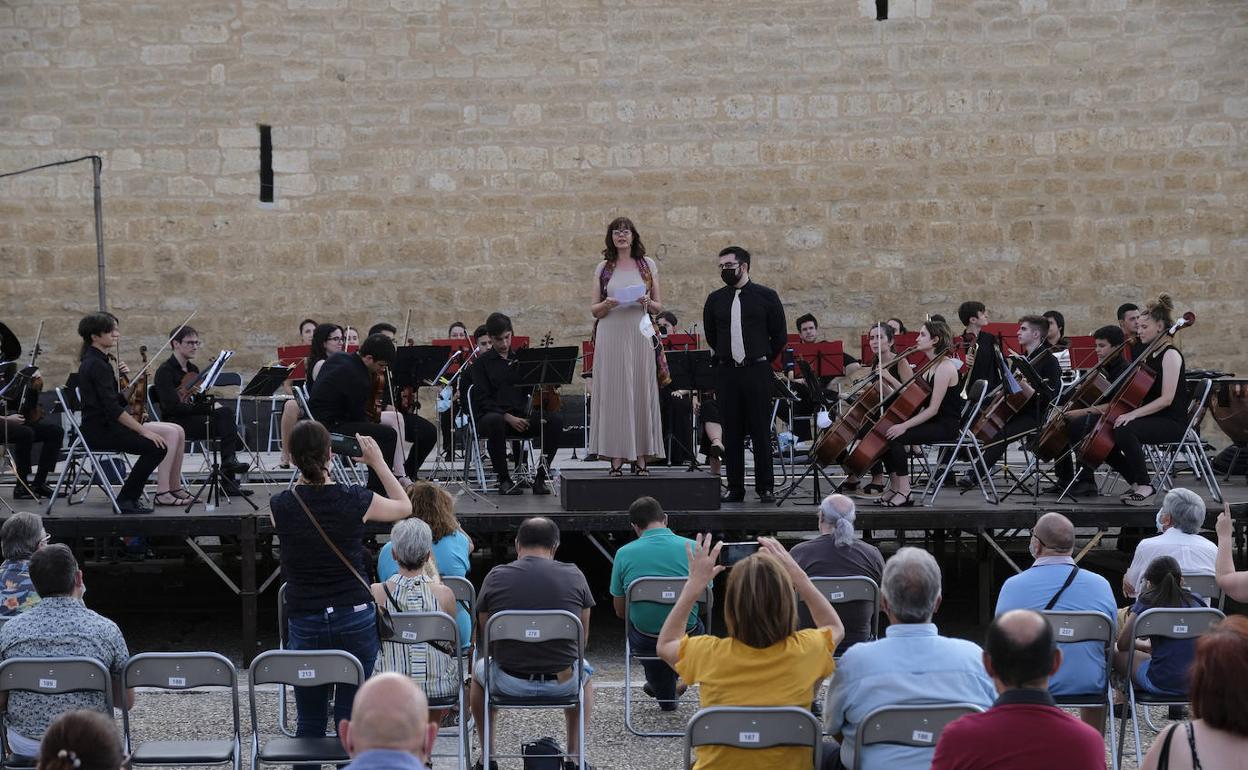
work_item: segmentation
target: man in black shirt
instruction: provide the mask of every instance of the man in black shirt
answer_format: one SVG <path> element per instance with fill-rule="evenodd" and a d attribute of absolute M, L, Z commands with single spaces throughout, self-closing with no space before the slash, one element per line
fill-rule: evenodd
<path fill-rule="evenodd" d="M 419 415 L 420 404 L 418 398 L 418 388 L 413 391 L 413 412 L 399 412 L 394 405 L 395 395 L 391 390 L 389 380 L 382 396 L 382 406 L 384 412 L 395 412 L 403 422 L 403 435 L 406 442 L 410 442 L 412 446 L 400 469 L 396 467 L 395 472 L 402 482 L 404 475 L 407 479 L 416 480 L 419 470 L 429 453 L 435 448 L 437 441 L 437 428 L 429 421 Z M 369 330 L 369 335 L 381 334 L 395 341 L 397 347 L 397 329 L 389 323 L 382 322 L 373 325 Z"/>
<path fill-rule="evenodd" d="M 477 433 L 486 439 L 491 462 L 499 481 L 499 495 L 522 495 L 523 489 L 519 482 L 511 479 L 507 455 L 507 440 L 515 438 L 536 438 L 540 432 L 542 451 L 546 461 L 537 469 L 532 488 L 533 494 L 549 494 L 548 467 L 555 458 L 564 423 L 558 413 L 546 412 L 540 426 L 535 414 L 529 418 L 531 397 L 518 386 L 520 371 L 509 351 L 513 332 L 511 321 L 505 314 L 495 312 L 487 318 L 486 329 L 491 341 L 491 349 L 477 357 L 469 370 L 472 380 L 471 394 Z"/>
<path fill-rule="evenodd" d="M 974 345 L 975 355 L 969 372 L 963 367 L 959 386 L 985 379 L 989 391 L 1000 384 L 1000 373 L 996 363 L 995 351 L 998 345 L 997 339 L 991 334 L 983 330 L 989 321 L 985 305 L 978 301 L 966 301 L 959 306 L 958 315 L 966 329 L 959 339 L 964 350 L 969 351 Z"/>
<path fill-rule="evenodd" d="M 200 396 L 188 396 L 184 401 L 178 390 L 188 373 L 199 374 L 199 369 L 193 361 L 202 344 L 196 329 L 185 325 L 174 331 L 171 341 L 172 355 L 156 370 L 153 383 L 161 420 L 181 425 L 188 439 L 195 441 L 213 438 L 219 439 L 221 460 L 220 467 L 224 477 L 223 488 L 227 495 L 251 495 L 250 490 L 239 489 L 234 476 L 249 470 L 249 464 L 238 460 L 237 453 L 239 441 L 234 410 L 226 405 L 218 403 L 214 407 Z"/>
<path fill-rule="evenodd" d="M 724 502 L 741 502 L 745 495 L 744 439 L 747 430 L 751 438 L 755 469 L 755 489 L 762 502 L 774 502 L 770 414 L 772 379 L 771 363 L 786 345 L 786 323 L 782 304 L 775 290 L 750 281 L 751 254 L 741 247 L 731 246 L 721 251 L 718 260 L 720 276 L 726 286 L 710 293 L 704 305 L 703 319 L 706 338 L 717 364 L 717 398 L 722 414 L 728 487 Z"/>
<path fill-rule="evenodd" d="M 335 354 L 325 361 L 313 384 L 308 405 L 314 418 L 332 432 L 354 437 L 356 433 L 372 437 L 381 448 L 383 457 L 392 458 L 397 444 L 397 433 L 392 427 L 368 420 L 367 412 L 374 390 L 374 380 L 395 358 L 396 350 L 393 340 L 383 334 L 369 335 L 356 352 Z M 384 487 L 374 471 L 370 467 L 368 487 L 377 494 L 386 495 Z"/>

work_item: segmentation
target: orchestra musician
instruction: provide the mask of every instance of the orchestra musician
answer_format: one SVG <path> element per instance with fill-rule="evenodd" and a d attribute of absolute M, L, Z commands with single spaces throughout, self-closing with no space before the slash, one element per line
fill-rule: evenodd
<path fill-rule="evenodd" d="M 992 352 L 997 344 L 996 338 L 983 329 L 989 322 L 986 306 L 981 302 L 972 300 L 964 302 L 959 306 L 957 314 L 965 329 L 959 340 L 963 350 L 967 351 L 968 358 L 973 354 L 970 371 L 962 373 L 966 382 L 985 381 L 989 390 L 997 387 L 1000 382 L 1000 375 Z M 933 320 L 943 321 L 945 319 L 932 316 Z"/>
<path fill-rule="evenodd" d="M 1071 343 L 1065 335 L 1065 326 L 1064 315 L 1058 310 L 1048 310 L 1042 315 L 1049 321 L 1049 326 L 1046 341 L 1053 354 L 1057 359 L 1062 370 L 1067 371 L 1071 369 L 1070 355 L 1069 348 Z"/>
<path fill-rule="evenodd" d="M 439 424 L 442 436 L 443 456 L 448 462 L 454 459 L 454 443 L 453 434 L 454 430 L 452 413 L 459 414 L 467 402 L 467 392 L 472 383 L 469 371 L 475 358 L 471 356 L 472 351 L 468 351 L 463 358 L 452 395 L 453 408 L 439 412 Z M 486 328 L 484 324 L 478 326 L 471 337 L 476 343 L 476 355 L 478 356 L 490 349 L 490 339 Z M 463 326 L 457 321 L 449 331 L 453 336 L 457 326 Z"/>
<path fill-rule="evenodd" d="M 418 471 L 437 444 L 437 429 L 430 421 L 417 414 L 420 407 L 419 399 L 413 400 L 412 413 L 399 412 L 395 407 L 396 397 L 389 386 L 382 391 L 382 409 L 379 420 L 394 429 L 398 437 L 391 460 L 393 473 L 404 487 L 410 486 L 418 476 Z M 392 324 L 383 322 L 373 325 L 369 330 L 369 336 L 381 334 L 396 342 L 397 330 Z M 404 457 L 404 446 L 407 442 L 412 445 Z"/>
<path fill-rule="evenodd" d="M 885 323 L 892 328 L 895 334 L 906 334 L 907 330 L 903 322 L 898 318 L 895 317 L 887 319 Z"/>
<path fill-rule="evenodd" d="M 897 357 L 894 342 L 896 331 L 891 323 L 886 322 L 873 325 L 868 332 L 869 347 L 876 359 L 863 364 L 881 372 L 885 392 L 890 393 L 913 377 L 914 371 L 909 361 L 904 359 L 897 361 L 896 366 L 889 366 Z M 886 487 L 884 465 L 882 461 L 871 467 L 872 477 L 870 482 L 861 488 L 861 494 L 865 496 L 875 496 L 883 493 Z M 860 478 L 855 474 L 849 474 L 840 487 L 841 492 L 854 492 L 859 490 Z"/>
<path fill-rule="evenodd" d="M 396 350 L 393 340 L 384 334 L 373 334 L 366 338 L 356 352 L 333 354 L 315 371 L 308 369 L 313 382 L 310 391 L 308 404 L 314 418 L 332 432 L 349 436 L 360 434 L 372 437 L 381 449 L 384 457 L 393 457 L 398 438 L 394 427 L 369 420 L 368 413 L 374 398 L 374 381 L 395 360 Z M 378 494 L 386 494 L 383 484 L 375 471 L 370 467 L 368 487 Z"/>
<path fill-rule="evenodd" d="M 82 433 L 93 450 L 124 452 L 138 457 L 117 496 L 117 504 L 121 514 L 148 514 L 154 510 L 140 501 L 144 486 L 153 469 L 157 470 L 157 492 L 153 502 L 163 506 L 185 506 L 193 500 L 191 494 L 181 487 L 181 471 L 185 434 L 180 426 L 166 422 L 139 422 L 126 411 L 127 397 L 121 391 L 109 359 L 109 351 L 114 351 L 121 338 L 118 319 L 110 313 L 98 312 L 86 316 L 78 323 L 78 333 L 82 340 L 78 387 L 80 396 Z M 118 370 L 124 376 L 129 374 L 129 367 L 118 361 Z"/>
<path fill-rule="evenodd" d="M 360 341 L 358 329 L 349 325 L 344 328 L 344 345 L 348 347 L 358 347 Z"/>
<path fill-rule="evenodd" d="M 28 386 L 14 383 L 6 397 L 10 411 L 1 418 L 3 423 L 0 427 L 0 441 L 13 446 L 12 456 L 18 480 L 13 493 L 14 499 L 52 498 L 54 491 L 47 482 L 49 474 L 54 470 L 63 442 L 64 432 L 56 420 L 36 411 L 21 414 L 16 411 Z M 31 478 L 31 456 L 34 443 L 40 443 L 41 448 L 33 480 Z M 32 379 L 39 375 L 36 370 L 29 375 Z M 12 367 L 15 372 L 17 368 L 13 363 Z"/>
<path fill-rule="evenodd" d="M 1123 349 L 1123 359 L 1125 363 L 1129 363 L 1142 351 L 1144 346 L 1139 342 L 1137 328 L 1140 315 L 1139 307 L 1135 304 L 1128 302 L 1119 306 L 1117 310 L 1117 316 L 1119 324 L 1125 339 L 1133 341 Z"/>
<path fill-rule="evenodd" d="M 471 368 L 473 406 L 478 434 L 486 439 L 488 453 L 499 484 L 498 493 L 502 495 L 518 495 L 523 493 L 522 481 L 511 478 L 507 455 L 507 440 L 540 437 L 544 461 L 536 471 L 531 492 L 536 495 L 550 494 L 548 469 L 558 449 L 563 426 L 560 414 L 546 411 L 540 423 L 536 414 L 531 414 L 531 394 L 524 393 L 519 385 L 520 371 L 511 355 L 512 323 L 508 316 L 496 311 L 487 318 L 486 327 L 491 343 L 490 350 L 478 356 Z"/>
<path fill-rule="evenodd" d="M 302 383 L 309 393 L 322 366 L 328 357 L 342 351 L 345 343 L 345 335 L 342 327 L 332 323 L 316 324 L 309 340 L 310 349 L 305 361 L 305 379 Z M 280 424 L 280 429 L 282 452 L 280 468 L 290 469 L 290 459 L 286 448 L 291 432 L 302 414 L 297 403 L 292 400 L 284 403 Z"/>
<path fill-rule="evenodd" d="M 466 325 L 460 321 L 455 321 L 448 327 L 448 338 L 453 339 L 468 339 L 468 331 Z"/>
<path fill-rule="evenodd" d="M 310 318 L 306 318 L 299 324 L 300 336 L 303 344 L 311 344 L 314 332 L 318 325 L 316 321 Z"/>
<path fill-rule="evenodd" d="M 755 470 L 755 490 L 762 502 L 774 502 L 770 410 L 773 375 L 771 363 L 784 349 L 787 340 L 784 307 L 775 291 L 750 280 L 751 254 L 740 246 L 729 246 L 718 254 L 718 267 L 724 286 L 709 293 L 704 305 L 703 322 L 706 338 L 717 364 L 717 399 L 723 422 L 727 484 L 724 502 L 742 502 L 745 496 L 744 440 L 747 433 L 751 437 Z"/>
<path fill-rule="evenodd" d="M 1104 363 L 1104 375 L 1110 383 L 1116 381 L 1126 368 L 1127 364 L 1124 355 L 1115 355 L 1114 359 L 1105 364 L 1106 360 L 1124 341 L 1124 334 L 1120 325 L 1106 325 L 1093 332 L 1094 348 L 1099 363 Z M 1092 428 L 1099 417 L 1099 413 L 1086 408 L 1069 409 L 1065 414 L 1069 436 L 1081 438 Z M 1059 484 L 1046 490 L 1059 495 L 1070 483 L 1075 473 L 1073 460 L 1069 452 L 1064 452 L 1055 462 L 1055 473 Z M 1092 469 L 1080 466 L 1078 479 L 1069 492 L 1076 497 L 1097 497 L 1098 490 Z M 1122 346 L 1121 350 L 1125 355 L 1129 346 Z M 1134 333 L 1136 321 L 1131 324 Z M 1134 316 L 1138 321 L 1138 308 Z"/>
<path fill-rule="evenodd" d="M 923 406 L 913 417 L 890 427 L 885 434 L 889 442 L 884 455 L 884 465 L 889 474 L 889 486 L 876 502 L 887 507 L 913 506 L 907 446 L 954 440 L 958 433 L 963 400 L 958 397 L 958 365 L 948 354 L 953 343 L 953 335 L 947 324 L 942 321 L 929 320 L 923 323 L 918 333 L 917 348 L 929 361 L 944 358 L 923 375 L 931 391 Z"/>
<path fill-rule="evenodd" d="M 693 455 L 691 443 L 694 399 L 690 398 L 690 392 L 686 390 L 674 390 L 670 382 L 659 390 L 663 444 L 670 450 L 667 457 L 655 464 L 681 465 L 689 462 Z M 664 339 L 678 331 L 678 317 L 668 309 L 654 317 L 654 327 L 659 338 Z"/>
<path fill-rule="evenodd" d="M 779 412 L 780 417 L 788 422 L 792 431 L 798 439 L 803 441 L 810 440 L 813 435 L 812 425 L 820 403 L 819 394 L 824 390 L 830 390 L 836 377 L 820 377 L 819 383 L 809 384 L 803 377 L 795 376 L 796 365 L 791 351 L 786 348 L 784 364 L 794 392 L 799 397 L 793 408 L 793 418 L 788 420 L 788 413 L 783 403 Z M 819 342 L 818 336 L 818 321 L 812 314 L 807 313 L 797 319 L 796 325 L 800 342 L 806 344 Z M 852 354 L 842 352 L 843 377 L 852 376 L 862 369 L 862 365 Z"/>
<path fill-rule="evenodd" d="M 241 489 L 237 484 L 236 475 L 247 471 L 251 465 L 238 459 L 237 452 L 240 442 L 236 427 L 236 416 L 233 408 L 218 402 L 212 405 L 199 395 L 189 396 L 183 393 L 183 383 L 188 374 L 198 374 L 200 370 L 193 361 L 200 349 L 202 343 L 198 332 L 190 326 L 183 325 L 171 333 L 171 355 L 155 372 L 153 382 L 162 420 L 179 425 L 190 440 L 220 439 L 220 469 L 223 475 L 222 489 L 228 495 L 250 495 L 252 491 Z"/>
<path fill-rule="evenodd" d="M 1019 319 L 1018 340 L 1025 353 L 1025 358 L 1038 377 L 1038 381 L 1027 380 L 1034 393 L 1024 406 L 1005 422 L 999 438 L 984 449 L 983 458 L 989 472 L 1005 453 L 1008 444 L 1034 432 L 1039 427 L 1055 397 L 1061 388 L 1061 367 L 1045 341 L 1049 330 L 1049 320 L 1041 316 L 1027 315 Z M 976 485 L 974 474 L 966 473 L 957 483 L 962 490 L 968 490 Z M 1019 376 L 1028 377 L 1024 369 Z"/>

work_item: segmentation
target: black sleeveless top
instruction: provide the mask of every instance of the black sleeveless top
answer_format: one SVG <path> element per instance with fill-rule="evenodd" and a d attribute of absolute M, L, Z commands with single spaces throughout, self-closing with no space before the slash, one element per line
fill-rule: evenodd
<path fill-rule="evenodd" d="M 960 420 L 963 407 L 965 402 L 959 397 L 956 389 L 958 381 L 956 377 L 954 382 L 945 392 L 936 414 L 931 421 L 952 421 L 956 423 Z M 926 380 L 934 389 L 933 381 L 941 364 L 936 364 L 932 371 L 931 379 Z M 932 395 L 929 395 L 924 404 L 924 409 L 930 404 Z"/>
<path fill-rule="evenodd" d="M 1168 419 L 1184 425 L 1188 420 L 1188 411 L 1190 404 L 1190 393 L 1185 378 L 1185 361 L 1179 349 L 1168 346 L 1148 357 L 1147 365 L 1158 374 L 1143 401 L 1144 405 L 1161 397 L 1163 383 L 1162 368 L 1162 361 L 1166 352 L 1172 349 L 1180 355 L 1180 367 L 1174 396 L 1169 406 L 1154 415 Z"/>

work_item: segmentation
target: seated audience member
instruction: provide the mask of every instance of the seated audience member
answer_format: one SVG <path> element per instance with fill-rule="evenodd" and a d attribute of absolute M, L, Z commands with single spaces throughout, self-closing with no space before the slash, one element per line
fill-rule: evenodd
<path fill-rule="evenodd" d="M 619 548 L 614 559 L 610 583 L 610 591 L 617 616 L 625 619 L 625 594 L 630 583 L 641 577 L 684 577 L 688 575 L 687 548 L 693 545 L 693 541 L 675 534 L 667 527 L 667 517 L 658 501 L 647 495 L 634 500 L 629 509 L 630 524 L 638 539 Z M 640 602 L 632 605 L 627 627 L 632 650 L 636 655 L 651 657 L 656 655 L 657 636 L 671 606 L 652 602 Z M 661 710 L 670 711 L 677 709 L 675 701 L 679 691 L 677 674 L 662 660 L 642 660 L 646 681 L 643 690 L 649 696 L 658 699 Z M 705 632 L 696 603 L 689 613 L 685 628 L 686 635 L 694 636 Z"/>
<path fill-rule="evenodd" d="M 1128 612 L 1118 639 L 1114 662 L 1115 670 L 1126 677 L 1129 651 L 1135 642 L 1134 636 L 1135 624 L 1139 615 L 1150 609 L 1196 607 L 1203 606 L 1203 601 L 1182 586 L 1179 563 L 1172 556 L 1159 556 L 1149 564 L 1144 574 L 1143 590 Z M 1135 686 L 1151 693 L 1170 694 L 1185 694 L 1187 690 L 1187 675 L 1195 654 L 1195 640 L 1150 636 L 1151 651 L 1135 650 L 1131 674 Z"/>
<path fill-rule="evenodd" d="M 59 715 L 48 728 L 40 745 L 36 770 L 122 770 L 126 763 L 120 734 L 111 716 L 96 711 L 72 710 Z"/>
<path fill-rule="evenodd" d="M 1141 540 L 1136 547 L 1133 559 L 1124 576 L 1122 593 L 1129 598 L 1136 598 L 1142 589 L 1145 569 L 1159 556 L 1167 555 L 1175 558 L 1183 574 L 1215 574 L 1217 546 L 1199 533 L 1206 514 L 1204 501 L 1197 493 L 1185 488 L 1175 488 L 1166 493 L 1156 519 L 1159 535 Z"/>
<path fill-rule="evenodd" d="M 357 691 L 351 719 L 340 720 L 337 734 L 352 761 L 343 770 L 427 770 L 439 723 L 430 719 L 426 696 L 410 678 L 394 673 L 380 673 L 367 680 Z"/>
<path fill-rule="evenodd" d="M 824 712 L 827 731 L 842 734 L 839 759 L 844 768 L 854 767 L 853 745 L 858 726 L 869 713 L 883 706 L 952 702 L 969 703 L 988 708 L 996 698 L 996 692 L 982 665 L 982 650 L 974 642 L 940 636 L 931 618 L 941 602 L 941 571 L 934 557 L 919 548 L 904 547 L 885 563 L 881 587 L 883 608 L 891 621 L 882 640 L 857 644 L 841 658 L 836 676 L 832 679 Z M 925 767 L 931 762 L 933 749 L 884 744 L 865 748 L 861 766 L 868 769 Z"/>
<path fill-rule="evenodd" d="M 13 616 L 25 611 L 37 604 L 40 598 L 31 581 L 29 573 L 29 561 L 33 553 L 48 542 L 49 537 L 45 531 L 40 516 L 27 512 L 18 512 L 6 519 L 0 529 L 0 541 L 4 560 L 0 567 L 0 617 Z"/>
<path fill-rule="evenodd" d="M 493 568 L 486 576 L 478 596 L 478 627 L 482 635 L 491 615 L 504 610 L 565 610 L 579 616 L 583 629 L 583 641 L 588 644 L 590 612 L 595 602 L 583 573 L 573 564 L 557 561 L 554 557 L 560 541 L 559 528 L 550 518 L 534 517 L 522 522 L 515 539 L 517 560 Z M 578 668 L 583 666 L 585 673 L 584 699 L 585 725 L 589 725 L 593 699 L 592 667 L 587 660 L 578 660 L 575 642 L 568 640 L 555 640 L 544 643 L 501 641 L 492 644 L 490 682 L 494 691 L 512 697 L 566 697 L 574 693 L 579 679 Z M 484 676 L 485 652 L 483 648 L 474 667 L 471 686 L 471 705 L 480 738 L 484 744 Z M 578 751 L 578 708 L 565 709 L 568 756 L 575 756 Z M 577 767 L 576 761 L 564 761 L 564 769 Z M 496 725 L 496 715 L 492 710 L 490 719 Z M 492 743 L 498 730 L 491 730 Z"/>
<path fill-rule="evenodd" d="M 399 570 L 383 582 L 372 586 L 373 600 L 380 606 L 388 606 L 391 612 L 442 612 L 455 617 L 455 600 L 451 589 L 430 577 L 424 570 L 432 555 L 432 536 L 429 526 L 419 519 L 409 518 L 395 524 L 391 531 L 390 545 Z M 411 644 L 394 641 L 382 641 L 376 667 L 378 671 L 399 673 L 412 678 L 430 697 L 439 698 L 453 695 L 460 684 L 455 663 L 449 655 L 428 643 Z"/>
<path fill-rule="evenodd" d="M 784 548 L 772 538 L 759 537 L 760 551 L 731 566 L 725 593 L 724 615 L 729 637 L 685 635 L 686 617 L 704 589 L 725 567 L 716 564 L 723 543 L 711 547 L 711 535 L 698 535 L 694 550 L 688 554 L 688 580 L 660 631 L 657 652 L 689 684 L 699 683 L 700 706 L 809 706 L 822 681 L 835 669 L 832 654 L 845 632 L 837 613 Z M 797 746 L 750 750 L 724 746 L 699 747 L 695 768 L 785 768 L 810 767 L 811 751 Z M 818 629 L 797 630 L 795 592 L 809 607 Z"/>
<path fill-rule="evenodd" d="M 1075 543 L 1075 531 L 1072 522 L 1061 513 L 1050 512 L 1041 517 L 1033 528 L 1029 548 L 1035 560 L 1030 568 L 1007 579 L 1001 588 L 996 607 L 998 617 L 1011 610 L 1024 609 L 1065 612 L 1094 611 L 1102 613 L 1114 625 L 1117 618 L 1117 606 L 1110 583 L 1103 577 L 1089 570 L 1079 569 L 1072 556 Z M 1107 673 L 1104 645 L 1094 641 L 1062 644 L 1061 666 L 1048 683 L 1048 690 L 1057 696 L 1080 695 L 1105 691 Z M 1081 709 L 1083 720 L 1099 730 L 1104 730 L 1105 708 Z"/>
<path fill-rule="evenodd" d="M 885 562 L 878 548 L 856 537 L 853 524 L 856 516 L 855 502 L 850 498 L 836 493 L 825 498 L 820 505 L 818 521 L 819 537 L 794 546 L 790 554 L 809 577 L 832 577 L 863 576 L 871 578 L 879 586 Z M 839 605 L 838 612 L 845 629 L 845 637 L 836 651 L 839 656 L 855 644 L 871 639 L 873 608 L 870 601 L 855 601 Z M 799 607 L 799 625 L 805 629 L 813 626 L 809 611 L 804 604 Z"/>
<path fill-rule="evenodd" d="M 470 555 L 474 548 L 473 541 L 464 531 L 455 517 L 454 498 L 442 487 L 426 481 L 418 481 L 407 488 L 406 492 L 411 504 L 412 516 L 428 524 L 433 536 L 432 556 L 438 573 L 441 577 L 466 577 L 470 568 Z M 393 545 L 387 542 L 379 553 L 377 566 L 379 580 L 385 581 L 398 572 L 398 566 L 392 554 Z M 471 646 L 472 622 L 466 607 L 457 605 L 455 615 L 459 627 L 461 642 L 465 647 Z"/>
<path fill-rule="evenodd" d="M 1197 641 L 1195 659 L 1190 672 L 1190 695 L 1193 721 L 1172 725 L 1155 739 L 1143 763 L 1143 770 L 1156 770 L 1167 767 L 1173 770 L 1191 770 L 1195 768 L 1243 768 L 1248 751 L 1248 692 L 1243 685 L 1248 679 L 1248 618 L 1232 615 Z"/>
<path fill-rule="evenodd" d="M 1032 610 L 1013 610 L 997 617 L 987 631 L 983 663 L 1000 696 L 988 711 L 959 718 L 946 727 L 938 740 L 931 766 L 932 770 L 1041 770 L 1059 766 L 1067 770 L 1104 770 L 1106 765 L 1104 740 L 1098 732 L 1057 708 L 1045 682 L 1058 671 L 1062 661 L 1050 625 L 1042 615 Z"/>
<path fill-rule="evenodd" d="M 1216 523 L 1217 543 L 1216 569 L 1217 583 L 1226 596 L 1238 602 L 1248 602 L 1248 571 L 1235 572 L 1232 552 L 1233 544 L 1233 523 L 1230 512 L 1229 502 L 1223 502 L 1223 510 L 1219 515 Z"/>
<path fill-rule="evenodd" d="M 0 630 L 0 660 L 36 657 L 87 657 L 97 659 L 114 677 L 115 700 L 119 705 L 122 697 L 133 705 L 133 691 L 122 691 L 117 683 L 129 656 L 125 641 L 116 624 L 86 607 L 80 599 L 85 592 L 82 573 L 70 549 L 61 543 L 38 549 L 30 558 L 30 576 L 35 589 L 42 598 L 35 606 L 7 621 Z M 5 721 L 8 743 L 13 753 L 25 757 L 38 756 L 40 741 L 57 715 L 73 709 L 91 709 L 111 715 L 113 704 L 106 703 L 103 694 L 95 692 L 52 694 L 13 691 L 8 694 Z"/>

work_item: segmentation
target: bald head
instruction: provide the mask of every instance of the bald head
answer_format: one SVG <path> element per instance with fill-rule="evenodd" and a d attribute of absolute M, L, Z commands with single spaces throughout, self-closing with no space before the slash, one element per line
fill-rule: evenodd
<path fill-rule="evenodd" d="M 1039 542 L 1042 555 L 1070 555 L 1073 551 L 1075 540 L 1074 524 L 1061 513 L 1051 512 L 1043 515 L 1033 528 L 1033 534 Z"/>
<path fill-rule="evenodd" d="M 1000 690 L 1018 688 L 1045 688 L 1049 677 L 1060 664 L 1060 658 L 1049 623 L 1042 614 L 1033 610 L 1020 609 L 1001 614 L 989 627 L 985 643 L 985 664 Z"/>
<path fill-rule="evenodd" d="M 383 673 L 370 678 L 357 692 L 353 705 L 351 719 L 340 726 L 343 743 L 351 757 L 372 749 L 386 749 L 404 751 L 424 758 L 430 745 L 427 700 L 420 688 L 409 678 L 395 673 Z"/>

